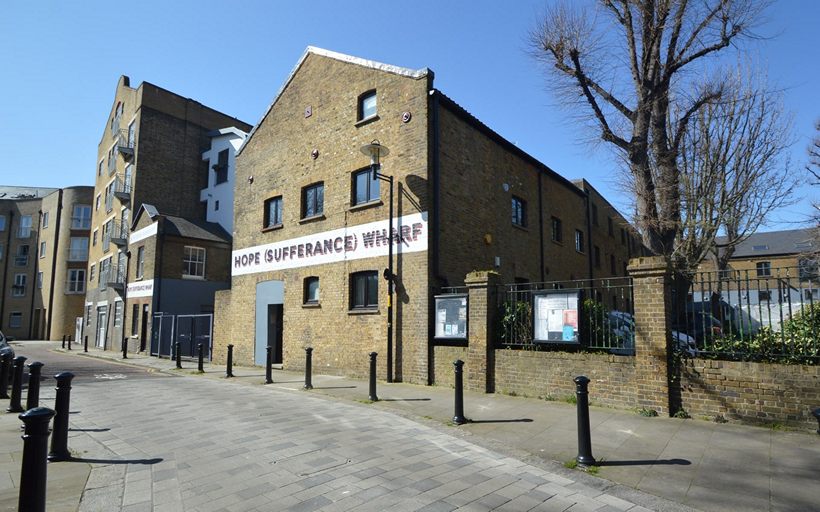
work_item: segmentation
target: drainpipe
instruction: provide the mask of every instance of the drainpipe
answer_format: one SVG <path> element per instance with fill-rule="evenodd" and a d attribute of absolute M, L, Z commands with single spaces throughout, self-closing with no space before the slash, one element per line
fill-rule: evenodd
<path fill-rule="evenodd" d="M 440 270 L 440 159 L 440 133 L 439 114 L 440 106 L 438 94 L 436 90 L 431 88 L 429 93 L 432 100 L 431 116 L 432 138 L 432 160 L 431 164 L 432 176 L 432 193 L 433 197 L 432 214 L 432 223 L 433 227 L 431 241 L 432 251 L 432 264 L 434 276 L 439 284 L 446 281 L 441 275 Z"/>
<path fill-rule="evenodd" d="M 63 189 L 59 189 L 58 194 L 58 201 L 55 226 L 56 226 L 55 231 L 52 266 L 51 278 L 48 302 L 47 319 L 47 331 L 45 334 L 46 339 L 51 339 L 53 304 L 54 292 L 55 288 L 56 270 L 57 262 L 61 260 L 58 259 L 58 251 L 60 227 L 63 199 Z"/>
<path fill-rule="evenodd" d="M 161 306 L 162 269 L 163 259 L 163 255 L 164 221 L 164 217 L 160 217 L 157 221 L 158 222 L 155 247 L 157 248 L 154 256 L 156 264 L 153 277 L 154 281 L 154 300 L 153 311 L 162 311 Z"/>
<path fill-rule="evenodd" d="M 545 260 L 544 237 L 543 195 L 542 186 L 542 172 L 538 171 L 538 197 L 539 219 L 540 258 L 540 280 L 543 284 L 545 280 Z"/>
<path fill-rule="evenodd" d="M 0 291 L 4 296 L 7 292 L 7 280 L 9 272 L 9 261 L 11 256 L 9 252 L 11 248 L 10 244 L 14 213 L 13 211 L 9 211 L 9 217 L 7 237 L 5 249 L 6 252 L 5 257 L 5 267 L 3 277 L 2 288 Z M 2 326 L 5 319 L 4 312 L 6 300 L 0 300 L 0 326 Z"/>
<path fill-rule="evenodd" d="M 594 278 L 593 261 L 593 255 L 594 247 L 592 235 L 592 230 L 591 199 L 589 191 L 585 186 L 583 190 L 585 194 L 587 241 L 588 240 L 587 246 L 588 274 L 588 279 L 591 280 Z"/>
<path fill-rule="evenodd" d="M 34 242 L 35 251 L 33 281 L 32 291 L 30 300 L 29 323 L 29 329 L 28 338 L 33 340 L 33 332 L 34 328 L 33 321 L 33 314 L 35 302 L 35 296 L 37 288 L 40 253 L 39 245 L 40 243 L 40 231 L 42 224 L 42 217 L 43 213 L 41 208 L 38 212 L 38 224 L 35 233 L 35 244 Z"/>

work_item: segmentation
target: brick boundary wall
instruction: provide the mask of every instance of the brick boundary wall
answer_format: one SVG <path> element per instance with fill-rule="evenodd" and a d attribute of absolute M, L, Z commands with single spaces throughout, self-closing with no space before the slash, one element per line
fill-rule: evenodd
<path fill-rule="evenodd" d="M 810 412 L 820 406 L 820 366 L 797 365 L 693 359 L 684 362 L 681 373 L 681 396 L 683 408 L 694 418 L 713 419 L 719 415 L 729 421 L 762 424 L 773 424 L 777 423 L 794 427 L 804 427 L 817 428 L 817 422 Z"/>

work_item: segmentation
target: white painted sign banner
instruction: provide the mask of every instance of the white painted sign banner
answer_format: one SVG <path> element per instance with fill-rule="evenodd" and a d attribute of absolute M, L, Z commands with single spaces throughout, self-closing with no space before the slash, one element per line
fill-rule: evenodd
<path fill-rule="evenodd" d="M 127 287 L 127 298 L 149 297 L 153 295 L 154 279 L 150 280 L 140 281 L 129 283 Z"/>
<path fill-rule="evenodd" d="M 232 251 L 232 275 L 240 275 L 316 265 L 342 261 L 384 256 L 388 255 L 389 249 L 388 220 L 375 222 L 328 231 L 283 241 L 236 250 Z M 399 254 L 426 251 L 428 243 L 428 212 L 422 212 L 394 219 L 392 233 L 395 254 Z"/>
<path fill-rule="evenodd" d="M 136 231 L 130 234 L 129 239 L 129 244 L 135 243 L 157 234 L 158 224 L 155 222 L 150 225 Z"/>

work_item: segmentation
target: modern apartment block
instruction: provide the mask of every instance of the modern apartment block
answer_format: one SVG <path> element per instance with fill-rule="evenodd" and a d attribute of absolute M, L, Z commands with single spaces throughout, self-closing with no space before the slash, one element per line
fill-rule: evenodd
<path fill-rule="evenodd" d="M 78 186 L 61 189 L 50 188 L 0 187 L 0 282 L 3 286 L 0 301 L 0 328 L 7 335 L 20 339 L 59 339 L 67 335 L 76 336 L 76 320 L 83 315 L 83 301 L 85 290 L 93 187 Z"/>
<path fill-rule="evenodd" d="M 216 359 L 223 357 L 227 343 L 235 344 L 235 361 L 247 364 L 264 362 L 267 346 L 273 347 L 274 361 L 288 368 L 301 368 L 305 346 L 313 347 L 314 364 L 326 373 L 367 374 L 369 351 L 379 352 L 381 375 L 418 383 L 428 382 L 434 336 L 434 296 L 447 287 L 463 285 L 466 274 L 475 270 L 496 270 L 504 282 L 537 282 L 625 276 L 625 262 L 640 246 L 626 220 L 584 180 L 574 184 L 502 137 L 434 87 L 434 73 L 428 69 L 412 70 L 309 47 L 259 123 L 252 130 L 237 156 L 231 289 L 217 293 L 214 342 Z M 396 293 L 388 293 L 390 278 Z M 388 261 L 391 245 L 394 261 Z"/>
<path fill-rule="evenodd" d="M 129 245 L 133 215 L 144 203 L 163 215 L 196 221 L 205 219 L 206 205 L 200 199 L 201 190 L 207 187 L 210 172 L 203 169 L 202 154 L 210 145 L 210 132 L 228 127 L 248 130 L 250 126 L 232 117 L 147 82 L 132 89 L 128 76 L 121 76 L 98 149 L 95 177 L 88 283 L 85 305 L 84 335 L 89 336 L 90 342 L 101 348 L 120 350 L 127 326 L 134 320 L 140 331 L 131 335 L 139 339 L 146 336 L 142 329 L 151 330 L 153 311 L 140 309 L 140 319 L 127 318 L 130 313 L 126 306 L 129 267 L 137 258 L 136 250 Z"/>
<path fill-rule="evenodd" d="M 202 155 L 208 177 L 207 187 L 200 192 L 200 199 L 205 205 L 207 221 L 218 223 L 230 234 L 233 230 L 233 194 L 235 183 L 235 154 L 247 137 L 247 133 L 235 127 L 230 127 L 210 132 L 211 145 Z"/>

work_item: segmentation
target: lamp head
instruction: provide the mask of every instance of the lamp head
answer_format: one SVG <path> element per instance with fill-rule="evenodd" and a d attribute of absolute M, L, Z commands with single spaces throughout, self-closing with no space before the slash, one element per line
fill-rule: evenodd
<path fill-rule="evenodd" d="M 371 158 L 371 166 L 378 166 L 380 163 L 380 157 L 389 155 L 389 151 L 387 147 L 381 145 L 377 139 L 374 139 L 371 143 L 365 145 L 360 148 L 360 151 Z"/>

